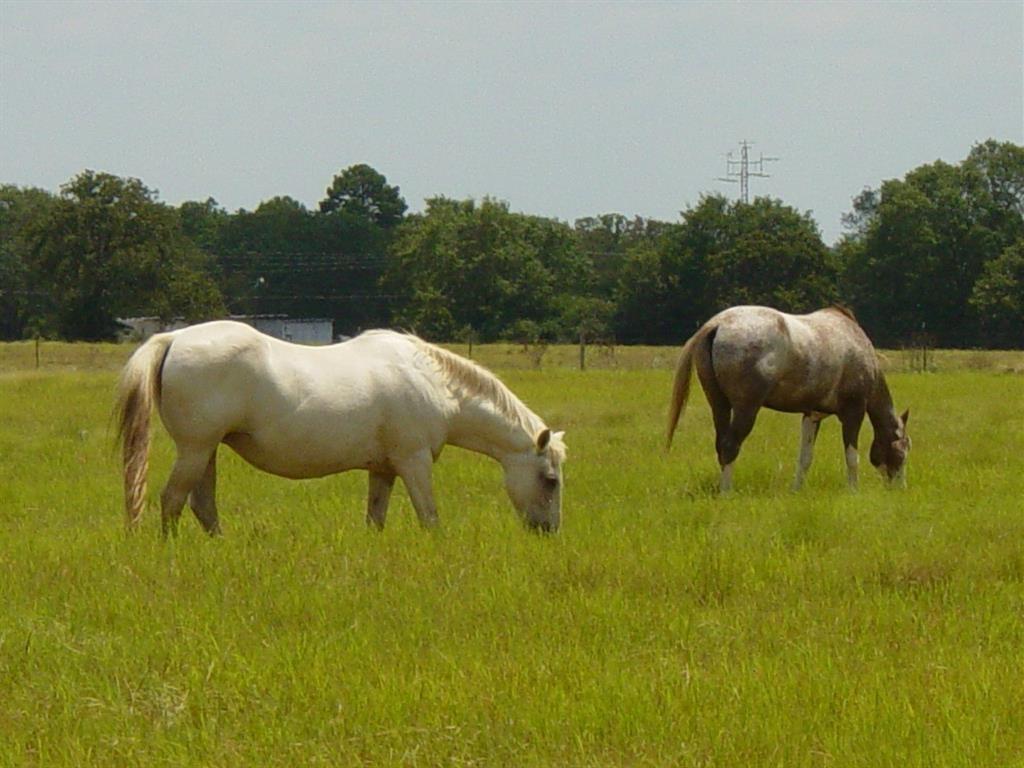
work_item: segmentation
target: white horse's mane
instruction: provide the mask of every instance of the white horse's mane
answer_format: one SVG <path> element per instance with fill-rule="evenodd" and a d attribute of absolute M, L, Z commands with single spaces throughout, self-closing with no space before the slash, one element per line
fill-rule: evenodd
<path fill-rule="evenodd" d="M 491 403 L 500 414 L 522 427 L 532 436 L 545 427 L 544 422 L 532 411 L 492 373 L 482 366 L 457 354 L 426 341 L 412 334 L 404 334 L 424 352 L 448 381 L 469 396 L 483 399 Z M 559 462 L 565 458 L 565 447 L 560 437 L 553 436 L 550 445 Z"/>
<path fill-rule="evenodd" d="M 492 403 L 499 413 L 530 430 L 538 427 L 539 419 L 492 373 L 476 363 L 413 335 L 407 335 L 420 349 L 426 353 L 448 380 L 459 387 L 468 395 L 482 398 Z"/>

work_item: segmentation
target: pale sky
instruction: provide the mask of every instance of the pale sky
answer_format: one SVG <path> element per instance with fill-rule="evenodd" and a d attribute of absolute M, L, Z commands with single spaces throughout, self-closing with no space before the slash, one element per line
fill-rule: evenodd
<path fill-rule="evenodd" d="M 739 186 L 715 181 L 726 172 L 726 154 L 748 138 L 758 153 L 780 158 L 768 166 L 772 178 L 751 180 L 751 195 L 771 195 L 802 211 L 811 211 L 829 244 L 841 234 L 841 217 L 859 191 L 938 159 L 957 164 L 985 138 L 1024 143 L 1024 1 L 953 3 L 771 2 L 659 3 L 40 2 L 0 1 L 0 182 L 56 190 L 84 168 L 139 178 L 169 204 L 212 197 L 231 212 L 285 194 L 315 209 L 335 174 L 351 164 L 368 163 L 398 186 L 413 212 L 432 196 L 506 199 L 513 210 L 565 220 L 611 212 L 678 221 L 680 211 L 710 191 L 736 196 Z"/>

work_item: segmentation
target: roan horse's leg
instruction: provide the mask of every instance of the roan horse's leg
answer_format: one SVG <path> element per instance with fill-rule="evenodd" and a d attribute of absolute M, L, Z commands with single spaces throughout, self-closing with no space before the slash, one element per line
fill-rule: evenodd
<path fill-rule="evenodd" d="M 368 500 L 366 521 L 368 525 L 372 525 L 378 529 L 384 528 L 390 497 L 395 479 L 395 475 L 377 472 L 370 470 L 369 475 Z"/>
<path fill-rule="evenodd" d="M 727 494 L 732 491 L 733 483 L 733 476 L 734 462 L 731 462 L 721 467 L 720 483 L 719 494 Z"/>
<path fill-rule="evenodd" d="M 402 479 L 406 487 L 420 522 L 424 527 L 431 528 L 436 526 L 438 518 L 432 490 L 432 481 L 431 477 L 433 462 L 433 456 L 429 450 L 425 449 L 401 461 L 392 462 L 397 473 Z"/>
<path fill-rule="evenodd" d="M 753 428 L 756 418 L 758 407 L 738 407 L 734 408 L 730 425 L 724 434 L 718 434 L 718 455 L 721 468 L 720 493 L 729 493 L 732 489 L 732 481 L 733 467 L 743 442 Z"/>
<path fill-rule="evenodd" d="M 187 497 L 202 481 L 210 463 L 212 451 L 183 452 L 180 448 L 169 478 L 161 494 L 162 532 L 165 537 L 170 533 L 177 536 L 177 527 L 181 512 Z"/>
<path fill-rule="evenodd" d="M 812 463 L 814 446 L 820 427 L 821 419 L 811 414 L 804 414 L 801 423 L 801 441 L 796 474 L 793 486 L 794 491 L 800 490 L 806 474 Z"/>
<path fill-rule="evenodd" d="M 217 535 L 221 533 L 215 499 L 216 475 L 216 449 L 208 461 L 204 474 L 198 484 L 194 487 L 189 496 L 189 504 L 198 520 L 206 532 L 211 535 Z"/>
<path fill-rule="evenodd" d="M 864 417 L 864 408 L 859 408 L 839 413 L 842 425 L 842 432 L 847 470 L 848 487 L 852 490 L 856 490 L 858 486 L 858 473 L 859 457 L 857 448 L 859 433 Z"/>
<path fill-rule="evenodd" d="M 712 414 L 716 437 L 716 452 L 721 466 L 720 493 L 726 493 L 732 489 L 732 464 L 724 462 L 725 446 L 729 438 L 733 413 L 731 404 L 726 396 L 712 376 L 704 375 L 702 370 L 698 369 L 704 391 L 712 410 Z"/>

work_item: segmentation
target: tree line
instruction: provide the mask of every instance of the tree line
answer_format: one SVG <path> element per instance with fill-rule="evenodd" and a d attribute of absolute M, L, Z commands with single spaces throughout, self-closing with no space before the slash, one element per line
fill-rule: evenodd
<path fill-rule="evenodd" d="M 315 211 L 286 195 L 231 214 L 211 199 L 169 206 L 139 180 L 88 170 L 72 178 L 55 194 L 39 189 L 0 185 L 0 339 L 41 337 L 86 340 L 114 339 L 124 316 L 155 316 L 196 321 L 233 314 L 279 314 L 333 319 L 338 335 L 378 326 L 403 326 L 434 340 L 612 340 L 622 343 L 675 344 L 686 338 L 707 318 L 727 306 L 756 302 L 799 313 L 838 302 L 852 309 L 878 345 L 895 346 L 921 339 L 945 347 L 1024 347 L 1024 146 L 991 140 L 974 146 L 962 163 L 930 163 L 857 195 L 844 219 L 845 234 L 834 247 L 826 246 L 811 215 L 764 196 L 746 204 L 710 193 L 682 212 L 677 223 L 606 213 L 569 222 L 514 212 L 502 200 L 430 198 L 422 213 L 410 213 L 398 187 L 368 165 L 355 165 L 336 174 Z"/>

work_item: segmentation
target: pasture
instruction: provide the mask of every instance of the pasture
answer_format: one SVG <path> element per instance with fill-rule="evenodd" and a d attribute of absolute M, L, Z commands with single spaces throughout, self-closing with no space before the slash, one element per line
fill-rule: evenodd
<path fill-rule="evenodd" d="M 159 510 L 151 504 L 138 535 L 124 536 L 118 453 L 113 445 L 111 411 L 116 370 L 131 350 L 124 346 L 43 344 L 37 370 L 32 344 L 0 345 L 0 765 L 81 765 L 950 766 L 1024 766 L 1024 353 L 935 353 L 931 374 L 907 373 L 902 352 L 887 354 L 895 405 L 912 409 L 908 490 L 887 490 L 867 462 L 870 424 L 861 432 L 861 490 L 847 492 L 838 421 L 826 420 L 803 492 L 791 493 L 800 417 L 763 411 L 737 462 L 734 494 L 719 499 L 710 410 L 696 386 L 670 455 L 661 450 L 675 349 L 595 350 L 581 373 L 573 347 L 529 350 L 499 344 L 473 351 L 553 428 L 567 430 L 563 531 L 547 538 L 524 530 L 502 489 L 500 466 L 483 457 L 448 447 L 434 471 L 441 530 L 422 531 L 400 484 L 383 533 L 365 527 L 365 472 L 297 483 L 258 473 L 222 447 L 218 481 L 223 538 L 209 540 L 186 511 L 177 541 L 159 541 Z M 154 501 L 171 463 L 169 440 L 156 428 L 149 494 Z"/>

